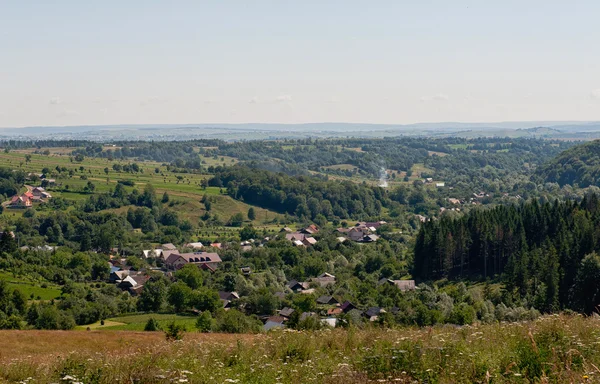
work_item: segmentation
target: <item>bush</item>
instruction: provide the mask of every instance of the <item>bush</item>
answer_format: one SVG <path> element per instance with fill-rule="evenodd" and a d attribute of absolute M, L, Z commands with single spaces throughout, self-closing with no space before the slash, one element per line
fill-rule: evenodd
<path fill-rule="evenodd" d="M 185 331 L 185 327 L 183 325 L 177 324 L 173 321 L 167 325 L 167 329 L 165 331 L 165 336 L 167 341 L 172 341 L 181 340 Z"/>
<path fill-rule="evenodd" d="M 150 318 L 149 318 L 145 326 L 144 331 L 152 332 L 160 330 L 160 325 L 157 320 L 156 320 L 152 317 Z"/>

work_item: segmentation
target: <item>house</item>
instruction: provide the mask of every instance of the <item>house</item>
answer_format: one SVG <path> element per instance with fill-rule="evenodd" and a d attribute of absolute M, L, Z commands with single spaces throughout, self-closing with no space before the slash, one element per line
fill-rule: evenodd
<path fill-rule="evenodd" d="M 344 243 L 347 239 L 344 237 L 337 237 L 336 240 L 340 243 Z"/>
<path fill-rule="evenodd" d="M 6 232 L 10 235 L 11 235 L 12 238 L 15 238 L 15 235 L 13 231 L 8 231 L 10 232 Z M 5 232 L 4 231 L 0 231 L 0 240 L 3 237 Z"/>
<path fill-rule="evenodd" d="M 343 310 L 339 307 L 332 307 L 327 310 L 327 316 L 336 316 L 343 313 Z"/>
<path fill-rule="evenodd" d="M 460 205 L 461 203 L 462 202 L 458 199 L 454 198 L 449 198 L 447 199 L 449 203 L 456 205 Z"/>
<path fill-rule="evenodd" d="M 317 304 L 326 305 L 335 305 L 340 303 L 332 296 L 323 295 L 316 299 Z"/>
<path fill-rule="evenodd" d="M 230 300 L 228 301 L 236 300 L 240 298 L 238 293 L 236 292 L 219 291 L 218 293 L 221 300 Z"/>
<path fill-rule="evenodd" d="M 317 240 L 312 237 L 305 237 L 304 241 L 302 241 L 302 244 L 306 246 L 312 246 L 316 244 L 317 242 Z"/>
<path fill-rule="evenodd" d="M 322 287 L 326 287 L 326 286 L 335 284 L 336 280 L 335 276 L 328 273 L 323 273 L 317 277 L 312 279 L 312 281 L 318 284 Z"/>
<path fill-rule="evenodd" d="M 245 276 L 249 276 L 251 273 L 251 268 L 249 267 L 244 267 L 240 268 L 241 273 Z"/>
<path fill-rule="evenodd" d="M 165 243 L 167 244 L 162 244 L 162 249 L 165 250 L 177 250 L 177 247 L 171 243 Z"/>
<path fill-rule="evenodd" d="M 218 243 L 214 242 L 216 243 L 211 243 L 210 246 L 214 248 L 221 249 L 222 249 L 222 243 Z"/>
<path fill-rule="evenodd" d="M 289 319 L 294 312 L 295 310 L 291 308 L 287 307 L 285 307 L 279 311 L 279 315 L 287 319 Z"/>
<path fill-rule="evenodd" d="M 191 253 L 173 253 L 164 261 L 167 267 L 174 270 L 180 269 L 184 264 L 194 264 L 201 268 L 214 271 L 222 261 L 220 257 L 217 253 L 199 252 L 195 252 Z"/>
<path fill-rule="evenodd" d="M 283 232 L 290 233 L 294 232 L 291 228 L 287 227 L 285 227 L 281 229 L 280 232 Z"/>
<path fill-rule="evenodd" d="M 383 278 L 378 281 L 378 285 L 383 285 L 381 284 L 387 283 L 395 286 L 401 290 L 401 291 L 405 291 L 412 290 L 416 289 L 415 281 L 413 280 L 393 280 L 385 278 Z"/>
<path fill-rule="evenodd" d="M 203 248 L 203 244 L 200 242 L 192 242 L 184 245 L 184 248 L 191 248 L 195 250 L 200 250 Z"/>
<path fill-rule="evenodd" d="M 118 268 L 116 271 L 111 271 L 110 275 L 109 276 L 109 282 L 114 283 L 122 281 L 123 279 L 129 275 L 129 271 L 125 270 L 121 270 L 117 267 L 113 267 L 110 269 L 114 268 Z"/>
<path fill-rule="evenodd" d="M 34 200 L 46 200 L 52 197 L 48 192 L 46 192 L 44 188 L 40 187 L 34 187 L 31 192 Z"/>
<path fill-rule="evenodd" d="M 24 194 L 20 196 L 15 195 L 12 198 L 8 206 L 10 208 L 20 209 L 33 207 L 32 206 L 32 202 L 31 198 Z"/>
<path fill-rule="evenodd" d="M 329 327 L 334 328 L 338 325 L 337 324 L 338 319 L 334 317 L 329 317 L 331 318 L 325 318 L 321 319 L 321 323 Z"/>
<path fill-rule="evenodd" d="M 127 275 L 121 280 L 117 282 L 117 287 L 123 290 L 127 290 L 134 287 L 138 285 L 138 284 L 131 276 Z"/>
<path fill-rule="evenodd" d="M 267 319 L 267 320 L 263 327 L 264 332 L 277 328 L 283 328 L 285 327 L 284 322 L 286 320 L 284 317 L 280 316 L 272 316 Z"/>
<path fill-rule="evenodd" d="M 343 313 L 346 313 L 354 309 L 358 309 L 351 303 L 352 302 L 346 301 L 339 307 L 341 309 Z"/>
<path fill-rule="evenodd" d="M 319 229 L 313 224 L 312 224 L 307 227 L 300 230 L 299 232 L 305 234 L 312 235 L 319 232 Z"/>
<path fill-rule="evenodd" d="M 309 289 L 309 283 L 305 282 L 299 282 L 295 280 L 291 280 L 286 286 L 291 290 L 295 292 L 300 292 Z"/>
<path fill-rule="evenodd" d="M 292 243 L 296 246 L 305 246 L 303 242 L 299 240 L 293 240 Z"/>
<path fill-rule="evenodd" d="M 175 250 L 161 250 L 159 258 L 163 260 L 166 260 L 170 255 L 175 254 L 179 254 L 179 252 L 176 248 Z"/>
<path fill-rule="evenodd" d="M 445 183 L 443 182 L 439 182 L 435 184 L 437 188 L 440 188 L 445 186 Z"/>
<path fill-rule="evenodd" d="M 426 217 L 422 215 L 418 214 L 414 216 L 421 222 L 424 223 L 427 221 L 427 217 Z"/>
<path fill-rule="evenodd" d="M 297 232 L 293 233 L 287 233 L 285 237 L 286 237 L 287 240 L 294 242 L 294 241 L 298 241 L 303 242 L 307 235 Z"/>
<path fill-rule="evenodd" d="M 143 250 L 142 253 L 141 257 L 144 259 L 153 258 L 158 258 L 162 257 L 162 249 L 155 249 L 153 250 Z"/>
<path fill-rule="evenodd" d="M 415 290 L 416 288 L 415 281 L 413 280 L 394 280 L 393 282 L 395 286 L 396 286 L 402 291 Z"/>
<path fill-rule="evenodd" d="M 368 243 L 369 242 L 376 242 L 379 238 L 379 236 L 374 234 L 370 234 L 363 237 L 362 242 Z"/>
<path fill-rule="evenodd" d="M 369 321 L 376 321 L 378 318 L 382 313 L 386 313 L 385 309 L 384 309 L 380 307 L 370 307 L 364 314 L 365 318 L 366 316 Z"/>
<path fill-rule="evenodd" d="M 365 227 L 352 227 L 346 234 L 349 239 L 353 241 L 361 241 L 365 238 L 364 237 L 370 234 L 370 230 Z"/>

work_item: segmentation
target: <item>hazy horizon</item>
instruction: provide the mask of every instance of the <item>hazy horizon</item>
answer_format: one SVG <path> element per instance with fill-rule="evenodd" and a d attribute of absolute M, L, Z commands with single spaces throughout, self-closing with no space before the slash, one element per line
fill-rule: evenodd
<path fill-rule="evenodd" d="M 600 3 L 589 0 L 573 4 L 551 1 L 516 2 L 436 1 L 412 4 L 388 0 L 378 2 L 348 1 L 306 2 L 290 4 L 266 0 L 245 4 L 179 1 L 161 5 L 138 1 L 80 2 L 67 0 L 52 3 L 7 1 L 0 4 L 0 48 L 5 52 L 0 68 L 0 128 L 71 126 L 170 124 L 286 124 L 336 122 L 405 125 L 427 122 L 487 123 L 532 121 L 573 122 L 600 121 L 600 51 L 593 48 L 600 39 L 600 29 L 596 27 Z"/>

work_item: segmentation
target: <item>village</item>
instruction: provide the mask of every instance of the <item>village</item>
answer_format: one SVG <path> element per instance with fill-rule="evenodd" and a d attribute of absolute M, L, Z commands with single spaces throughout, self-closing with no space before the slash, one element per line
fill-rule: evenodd
<path fill-rule="evenodd" d="M 169 243 L 162 244 L 153 249 L 146 249 L 138 256 L 156 267 L 137 270 L 127 264 L 127 259 L 112 255 L 109 262 L 110 272 L 108 282 L 134 296 L 140 295 L 153 274 L 159 273 L 170 279 L 174 279 L 175 273 L 186 265 L 192 265 L 207 273 L 214 273 L 223 262 L 218 252 L 234 244 L 211 243 L 205 245 L 199 242 L 182 244 L 180 248 L 187 251 L 181 252 L 176 245 Z M 394 315 L 399 309 L 394 307 L 388 308 L 377 307 L 359 308 L 349 301 L 340 299 L 333 294 L 337 281 L 335 275 L 325 272 L 304 281 L 290 280 L 285 283 L 285 290 L 273 293 L 282 302 L 297 295 L 313 296 L 316 304 L 314 310 L 297 313 L 295 309 L 285 306 L 278 309 L 276 315 L 261 317 L 264 332 L 274 328 L 285 328 L 292 318 L 294 322 L 311 319 L 322 326 L 335 327 L 341 317 L 348 316 L 373 322 L 389 310 Z M 285 226 L 276 238 L 265 238 L 261 240 L 249 240 L 238 243 L 243 251 L 249 251 L 254 247 L 264 247 L 270 240 L 284 239 L 299 247 L 313 247 L 317 242 L 313 236 L 319 233 L 319 228 L 312 224 L 297 231 Z M 338 233 L 345 235 L 337 238 L 338 242 L 372 243 L 377 241 L 378 237 L 375 233 L 386 221 L 358 222 L 352 228 L 337 228 Z M 236 291 L 218 291 L 223 310 L 240 309 L 241 296 Z M 403 292 L 417 289 L 414 280 L 395 280 L 383 278 L 377 282 L 377 286 L 387 284 Z M 241 267 L 238 272 L 246 278 L 254 272 L 250 267 Z"/>

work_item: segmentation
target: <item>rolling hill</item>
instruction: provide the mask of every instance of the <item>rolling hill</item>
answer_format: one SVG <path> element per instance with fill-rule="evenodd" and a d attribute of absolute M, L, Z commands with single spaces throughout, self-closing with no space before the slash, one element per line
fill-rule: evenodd
<path fill-rule="evenodd" d="M 558 183 L 561 187 L 565 185 L 572 185 L 576 184 L 580 187 L 587 187 L 593 185 L 600 186 L 600 140 L 595 140 L 584 144 L 573 147 L 561 153 L 555 158 L 545 164 L 538 169 L 535 176 L 540 181 Z"/>

